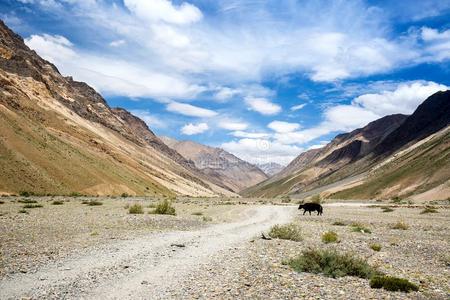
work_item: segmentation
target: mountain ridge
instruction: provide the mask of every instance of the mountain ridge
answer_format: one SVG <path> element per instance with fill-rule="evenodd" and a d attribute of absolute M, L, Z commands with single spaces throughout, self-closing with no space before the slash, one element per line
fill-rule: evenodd
<path fill-rule="evenodd" d="M 159 137 L 170 147 L 181 154 L 185 158 L 194 162 L 195 166 L 203 172 L 211 180 L 215 183 L 234 192 L 238 192 L 248 187 L 268 178 L 266 174 L 256 166 L 247 162 L 220 148 L 213 147 L 190 141 L 179 141 L 169 137 Z"/>
<path fill-rule="evenodd" d="M 427 98 L 416 110 L 412 115 L 408 116 L 399 114 L 386 116 L 372 122 L 361 128 L 356 129 L 351 132 L 337 135 L 331 142 L 322 148 L 310 150 L 302 153 L 296 158 L 282 171 L 268 180 L 246 190 L 241 193 L 247 196 L 272 197 L 282 194 L 291 194 L 302 193 L 354 176 L 366 173 L 391 155 L 396 153 L 410 144 L 414 144 L 424 138 L 450 125 L 450 113 L 449 109 L 450 101 L 450 91 L 437 93 Z"/>
<path fill-rule="evenodd" d="M 206 180 L 194 166 L 159 140 L 143 121 L 123 109 L 111 109 L 104 98 L 86 83 L 75 81 L 69 76 L 63 77 L 54 65 L 43 59 L 25 45 L 22 38 L 9 29 L 4 23 L 0 21 L 0 113 L 1 117 L 0 136 L 0 165 L 3 171 L 0 179 L 0 192 L 17 193 L 24 190 L 41 194 L 62 194 L 77 193 L 105 195 L 126 193 L 144 195 L 173 195 L 177 194 L 205 196 L 236 195 Z"/>

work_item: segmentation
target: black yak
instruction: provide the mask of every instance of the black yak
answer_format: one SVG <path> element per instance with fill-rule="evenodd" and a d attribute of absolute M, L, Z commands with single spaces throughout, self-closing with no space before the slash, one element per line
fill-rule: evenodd
<path fill-rule="evenodd" d="M 300 204 L 298 209 L 304 209 L 304 211 L 303 215 L 308 211 L 311 216 L 311 211 L 317 211 L 317 215 L 322 215 L 323 209 L 323 208 L 320 204 L 316 203 L 303 203 L 305 204 Z"/>

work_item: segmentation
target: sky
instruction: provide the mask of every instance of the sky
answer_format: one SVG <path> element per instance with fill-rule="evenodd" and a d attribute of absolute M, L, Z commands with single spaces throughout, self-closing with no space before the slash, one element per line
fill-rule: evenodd
<path fill-rule="evenodd" d="M 44 58 L 55 64 L 63 75 L 86 82 L 100 92 L 111 106 L 125 108 L 144 120 L 157 135 L 165 135 L 181 140 L 192 140 L 208 145 L 222 148 L 245 160 L 255 163 L 275 162 L 286 165 L 303 151 L 323 146 L 339 133 L 351 131 L 383 116 L 396 113 L 409 114 L 430 95 L 450 87 L 450 0 L 394 1 L 338 0 L 334 1 L 252 0 L 186 0 L 1 0 L 0 5 L 0 18 L 24 38 L 26 44 Z"/>

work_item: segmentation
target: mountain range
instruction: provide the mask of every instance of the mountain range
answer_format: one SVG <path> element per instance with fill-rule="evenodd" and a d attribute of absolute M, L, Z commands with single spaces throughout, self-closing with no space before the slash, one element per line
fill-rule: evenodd
<path fill-rule="evenodd" d="M 319 193 L 332 197 L 344 199 L 353 198 L 357 199 L 403 197 L 424 197 L 432 195 L 439 197 L 450 194 L 450 91 L 436 93 L 427 99 L 409 116 L 399 114 L 386 116 L 370 123 L 366 126 L 347 133 L 337 135 L 331 142 L 322 148 L 306 151 L 293 160 L 286 168 L 271 178 L 242 192 L 244 196 L 272 197 L 287 194 L 299 197 L 305 197 Z"/>
<path fill-rule="evenodd" d="M 175 150 L 187 159 L 193 161 L 195 166 L 208 177 L 208 179 L 218 185 L 235 192 L 239 192 L 244 189 L 254 185 L 269 178 L 264 172 L 256 166 L 242 160 L 230 153 L 220 148 L 211 147 L 191 141 L 179 141 L 165 136 L 160 138 L 171 148 Z"/>
<path fill-rule="evenodd" d="M 301 198 L 317 194 L 332 198 L 353 199 L 405 197 L 412 198 L 439 198 L 450 194 L 450 91 L 439 92 L 426 99 L 410 116 L 399 114 L 385 116 L 351 132 L 338 135 L 324 147 L 303 152 L 285 168 L 275 163 L 253 165 L 223 150 L 190 141 L 180 141 L 167 137 L 157 137 L 145 122 L 122 108 L 111 108 L 102 96 L 87 84 L 61 75 L 56 67 L 29 49 L 21 38 L 0 21 L 0 194 L 12 194 L 27 191 L 37 194 L 142 195 L 174 196 L 181 195 L 211 197 L 229 196 L 274 197 L 286 194 Z"/>

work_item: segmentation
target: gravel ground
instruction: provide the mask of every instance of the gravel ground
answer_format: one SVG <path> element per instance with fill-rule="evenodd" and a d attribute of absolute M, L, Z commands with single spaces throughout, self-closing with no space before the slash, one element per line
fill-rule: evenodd
<path fill-rule="evenodd" d="M 1 197 L 0 212 L 0 279 L 8 274 L 33 272 L 46 263 L 60 259 L 87 249 L 120 240 L 130 240 L 154 232 L 162 232 L 178 230 L 191 230 L 203 227 L 211 223 L 229 222 L 239 217 L 242 206 L 233 201 L 234 205 L 221 205 L 219 200 L 210 201 L 199 199 L 189 203 L 187 199 L 183 199 L 174 204 L 178 216 L 156 215 L 146 214 L 153 209 L 148 207 L 157 203 L 158 199 L 138 198 L 102 198 L 26 197 Z M 145 214 L 139 215 L 129 214 L 126 205 L 135 203 L 143 205 Z M 19 213 L 25 204 L 18 201 L 33 200 L 44 207 L 38 208 L 26 209 L 26 213 Z M 80 202 L 84 200 L 93 200 L 103 202 L 102 206 L 88 206 Z M 65 202 L 63 205 L 51 205 L 54 200 Z M 201 215 L 191 215 L 194 213 L 201 213 Z"/>
<path fill-rule="evenodd" d="M 224 249 L 230 249 L 278 222 L 289 219 L 292 212 L 291 208 L 278 206 L 266 206 L 254 207 L 250 206 L 244 209 L 242 217 L 240 221 L 212 225 L 198 230 L 182 231 L 176 231 L 165 233 L 156 233 L 129 240 L 105 244 L 98 248 L 90 249 L 63 259 L 52 262 L 36 271 L 25 274 L 13 274 L 0 281 L 0 299 L 15 299 L 23 297 L 29 297 L 39 299 L 59 299 L 63 298 L 74 299 L 141 299 L 165 297 L 165 291 L 185 279 L 190 274 L 194 274 L 201 266 L 205 266 L 210 262 L 210 257 Z"/>
<path fill-rule="evenodd" d="M 396 208 L 394 212 L 383 213 L 380 208 L 358 207 L 354 204 L 346 207 L 325 207 L 324 216 L 297 216 L 294 222 L 301 226 L 304 240 L 300 242 L 281 240 L 263 240 L 257 237 L 230 251 L 225 251 L 215 256 L 208 265 L 188 278 L 182 283 L 166 291 L 165 298 L 226 299 L 450 299 L 450 210 L 441 208 L 437 214 L 420 214 L 421 208 Z M 283 260 L 296 256 L 303 250 L 311 248 L 333 248 L 343 252 L 350 252 L 367 259 L 370 264 L 390 275 L 406 278 L 420 286 L 420 291 L 412 293 L 390 292 L 383 290 L 371 289 L 367 280 L 353 277 L 344 277 L 335 279 L 313 274 L 295 272 L 288 266 L 282 264 Z M 346 223 L 359 222 L 368 226 L 373 234 L 352 232 L 348 226 L 333 226 L 334 221 L 342 221 Z M 331 230 L 338 232 L 340 242 L 336 244 L 324 244 L 321 240 L 321 233 Z M 410 227 L 406 230 L 393 230 L 390 226 L 403 219 Z M 368 247 L 373 243 L 379 243 L 383 248 L 377 253 Z"/>
<path fill-rule="evenodd" d="M 395 207 L 393 212 L 382 212 L 381 208 L 354 203 L 325 205 L 323 216 L 300 215 L 295 206 L 254 206 L 254 200 L 235 200 L 181 199 L 175 203 L 180 216 L 129 215 L 123 207 L 124 203 L 149 200 L 105 199 L 102 207 L 85 207 L 77 199 L 58 207 L 47 204 L 40 208 L 30 210 L 30 215 L 17 214 L 19 203 L 5 203 L 0 206 L 0 212 L 7 212 L 0 220 L 0 229 L 9 233 L 1 237 L 4 277 L 0 281 L 0 299 L 8 298 L 12 295 L 31 296 L 35 298 L 100 299 L 106 298 L 159 299 L 167 298 L 228 299 L 450 299 L 450 209 L 442 205 L 435 214 L 420 214 L 422 207 Z M 387 274 L 405 278 L 419 285 L 420 291 L 408 294 L 371 289 L 367 280 L 351 277 L 333 279 L 320 275 L 296 272 L 281 262 L 310 248 L 332 248 L 342 252 L 352 252 Z M 260 239 L 260 232 L 268 230 L 272 224 L 289 222 L 294 214 L 294 222 L 302 227 L 303 242 Z M 349 226 L 331 225 L 337 221 L 347 224 L 358 222 L 371 229 L 371 234 L 351 231 Z M 320 234 L 331 229 L 339 234 L 339 243 L 323 244 Z M 401 220 L 410 226 L 407 230 L 391 229 L 392 225 Z M 203 222 L 201 216 L 191 216 L 194 211 L 213 217 L 213 222 Z M 379 243 L 382 247 L 378 253 L 369 248 L 371 243 Z M 56 247 L 61 255 L 47 256 L 47 251 Z M 240 205 L 221 205 L 224 201 Z M 27 268 L 21 273 L 17 273 L 17 268 Z M 64 214 L 56 209 L 67 209 Z"/>

